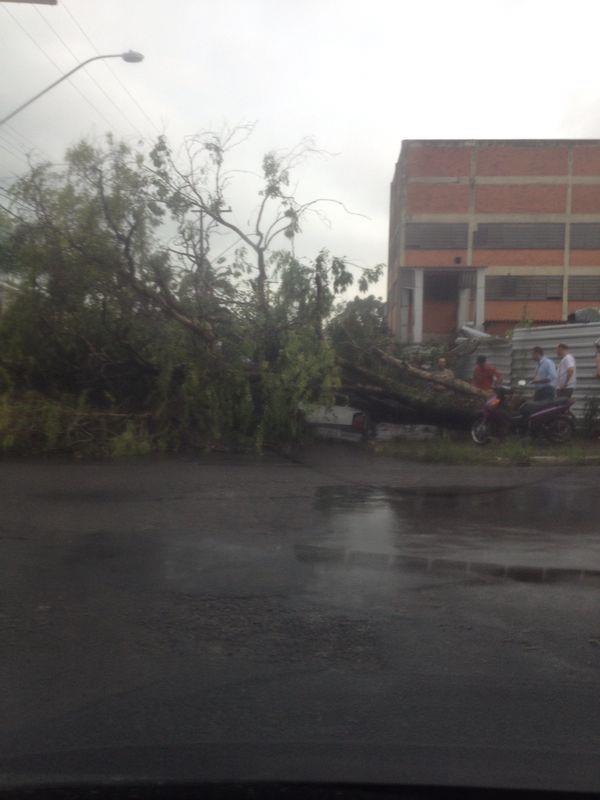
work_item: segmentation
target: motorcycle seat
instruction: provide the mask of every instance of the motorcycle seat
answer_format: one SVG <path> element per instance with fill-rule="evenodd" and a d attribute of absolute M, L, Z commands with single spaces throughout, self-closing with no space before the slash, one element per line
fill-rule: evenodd
<path fill-rule="evenodd" d="M 552 400 L 547 400 L 535 401 L 533 400 L 525 402 L 520 409 L 521 414 L 530 415 L 546 408 L 566 405 L 570 402 L 569 398 L 559 398 Z"/>

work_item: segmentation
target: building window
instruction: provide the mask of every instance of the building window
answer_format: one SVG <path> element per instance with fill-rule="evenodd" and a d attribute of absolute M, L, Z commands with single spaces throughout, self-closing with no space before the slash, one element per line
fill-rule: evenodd
<path fill-rule="evenodd" d="M 583 301 L 593 301 L 597 304 L 600 303 L 600 276 L 571 276 L 569 279 L 569 285 L 568 292 L 570 300 Z"/>
<path fill-rule="evenodd" d="M 571 249 L 587 249 L 600 250 L 600 224 L 592 223 L 573 223 L 571 226 Z"/>
<path fill-rule="evenodd" d="M 486 300 L 562 300 L 562 276 L 488 276 L 486 280 Z"/>
<path fill-rule="evenodd" d="M 481 249 L 564 249 L 565 227 L 562 223 L 479 223 L 474 235 L 474 247 Z"/>
<path fill-rule="evenodd" d="M 468 225 L 464 223 L 406 223 L 406 238 L 405 245 L 407 249 L 466 249 L 468 238 Z"/>

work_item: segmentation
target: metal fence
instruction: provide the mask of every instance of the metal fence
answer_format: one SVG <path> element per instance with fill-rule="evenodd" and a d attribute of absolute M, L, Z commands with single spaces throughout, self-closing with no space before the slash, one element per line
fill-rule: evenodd
<path fill-rule="evenodd" d="M 512 339 L 481 339 L 473 352 L 462 358 L 456 366 L 456 375 L 466 380 L 471 380 L 477 356 L 483 354 L 502 374 L 504 382 L 516 385 L 519 380 L 531 380 L 535 368 L 531 356 L 532 347 L 541 346 L 547 355 L 557 362 L 556 345 L 560 342 L 567 344 L 576 361 L 577 386 L 574 393 L 575 405 L 573 411 L 579 419 L 583 415 L 586 398 L 595 397 L 600 401 L 600 379 L 596 377 L 595 348 L 595 341 L 600 338 L 600 323 L 584 323 L 582 324 L 566 324 L 514 329 Z"/>
<path fill-rule="evenodd" d="M 531 357 L 531 351 L 534 346 L 540 346 L 550 358 L 556 359 L 556 345 L 560 342 L 567 344 L 576 361 L 576 372 L 577 384 L 574 394 L 575 403 L 574 412 L 578 418 L 583 415 L 586 398 L 593 397 L 600 399 L 600 379 L 596 378 L 595 349 L 595 341 L 600 338 L 600 323 L 588 323 L 586 324 L 570 324 L 514 329 L 512 340 L 512 363 L 511 378 L 513 385 L 520 379 L 531 379 L 533 371 L 533 363 Z"/>
<path fill-rule="evenodd" d="M 490 338 L 485 338 L 478 341 L 477 348 L 467 355 L 461 358 L 456 366 L 456 376 L 469 382 L 472 378 L 477 358 L 480 355 L 485 355 L 491 364 L 493 364 L 503 376 L 503 381 L 507 382 L 511 381 L 512 344 L 510 340 Z"/>

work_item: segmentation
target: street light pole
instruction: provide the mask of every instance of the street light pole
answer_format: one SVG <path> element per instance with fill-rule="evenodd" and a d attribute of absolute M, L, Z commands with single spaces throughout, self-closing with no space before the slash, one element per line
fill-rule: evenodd
<path fill-rule="evenodd" d="M 129 63 L 136 63 L 142 61 L 144 56 L 140 53 L 131 50 L 124 53 L 98 55 L 90 58 L 82 62 L 56 80 L 34 96 L 18 107 L 6 116 L 0 119 L 0 126 L 7 122 L 20 112 L 42 96 L 76 72 L 91 62 L 98 60 L 112 58 L 120 58 Z"/>

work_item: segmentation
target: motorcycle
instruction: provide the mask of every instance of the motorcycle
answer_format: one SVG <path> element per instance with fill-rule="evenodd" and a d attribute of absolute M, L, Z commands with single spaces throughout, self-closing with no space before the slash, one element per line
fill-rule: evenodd
<path fill-rule="evenodd" d="M 487 444 L 494 438 L 502 438 L 512 433 L 523 436 L 544 436 L 553 443 L 564 443 L 570 441 L 575 429 L 575 419 L 571 410 L 575 401 L 569 398 L 560 398 L 542 401 L 529 400 L 525 397 L 517 398 L 511 387 L 499 386 L 494 391 L 473 423 L 471 430 L 471 435 L 474 442 L 479 445 Z M 519 388 L 525 386 L 526 381 L 518 381 Z"/>

